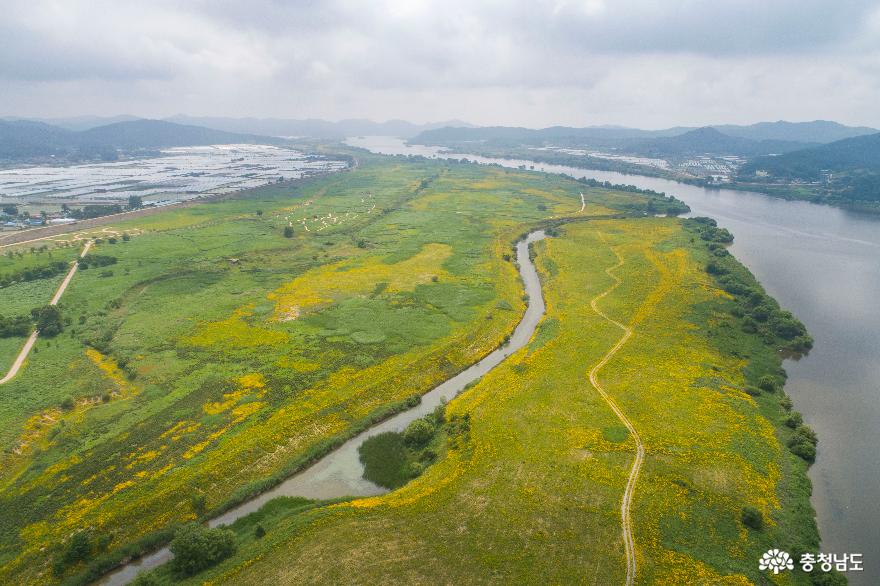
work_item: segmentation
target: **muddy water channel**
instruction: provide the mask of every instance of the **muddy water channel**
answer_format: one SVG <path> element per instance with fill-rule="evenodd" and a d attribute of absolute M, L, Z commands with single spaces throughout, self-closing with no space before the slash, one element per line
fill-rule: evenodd
<path fill-rule="evenodd" d="M 784 363 L 789 376 L 785 389 L 819 437 L 818 457 L 810 472 L 823 552 L 864 554 L 864 571 L 846 573 L 851 585 L 880 584 L 880 362 L 880 216 L 863 215 L 827 206 L 772 198 L 762 194 L 694 186 L 660 178 L 599 171 L 520 160 L 493 159 L 472 155 L 447 153 L 435 147 L 405 144 L 401 139 L 386 137 L 361 137 L 348 143 L 382 154 L 410 154 L 460 159 L 509 167 L 527 166 L 536 170 L 632 185 L 673 195 L 687 203 L 696 215 L 714 217 L 720 225 L 731 230 L 736 238 L 731 250 L 756 276 L 768 292 L 804 322 L 815 341 L 814 349 L 804 359 Z"/>
<path fill-rule="evenodd" d="M 493 351 L 481 360 L 422 396 L 420 404 L 406 411 L 399 413 L 352 438 L 308 468 L 268 491 L 209 521 L 210 526 L 228 525 L 240 518 L 257 510 L 271 499 L 283 496 L 294 496 L 315 499 L 330 499 L 348 496 L 370 496 L 384 493 L 388 491 L 363 478 L 363 466 L 359 459 L 358 448 L 369 437 L 388 431 L 401 432 L 413 421 L 430 413 L 440 404 L 453 398 L 469 384 L 477 380 L 512 354 L 527 344 L 544 314 L 545 308 L 540 282 L 534 265 L 529 257 L 529 248 L 531 244 L 545 238 L 545 232 L 539 230 L 529 234 L 516 244 L 516 255 L 528 302 L 527 309 L 506 345 Z M 167 547 L 132 562 L 107 575 L 100 584 L 115 586 L 127 584 L 134 579 L 139 572 L 154 568 L 170 560 L 173 556 Z"/>

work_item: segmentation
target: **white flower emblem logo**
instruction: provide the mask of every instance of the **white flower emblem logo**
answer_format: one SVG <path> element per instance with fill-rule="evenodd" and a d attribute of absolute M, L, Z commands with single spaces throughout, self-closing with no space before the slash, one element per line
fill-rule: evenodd
<path fill-rule="evenodd" d="M 787 552 L 777 549 L 771 549 L 764 553 L 759 562 L 759 570 L 772 570 L 775 575 L 785 570 L 793 570 L 793 562 L 790 556 Z"/>

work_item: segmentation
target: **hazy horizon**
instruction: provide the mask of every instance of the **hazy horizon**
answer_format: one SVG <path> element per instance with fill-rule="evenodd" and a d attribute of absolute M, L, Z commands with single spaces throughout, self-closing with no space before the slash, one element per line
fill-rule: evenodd
<path fill-rule="evenodd" d="M 536 3 L 402 1 L 388 0 L 361 6 L 339 1 L 321 3 L 260 1 L 242 5 L 211 2 L 64 2 L 2 0 L 4 18 L 0 25 L 0 116 L 49 118 L 122 112 L 155 119 L 174 115 L 338 120 L 347 118 L 400 119 L 420 123 L 459 119 L 475 124 L 537 127 L 611 125 L 645 128 L 739 124 L 778 120 L 831 120 L 850 125 L 880 127 L 876 98 L 880 91 L 880 7 L 871 1 L 849 0 L 832 4 L 818 0 L 765 2 L 726 0 L 709 4 L 672 1 L 660 7 L 648 1 L 559 0 Z"/>
<path fill-rule="evenodd" d="M 435 125 L 446 123 L 458 123 L 478 127 L 498 126 L 503 127 L 520 127 L 530 129 L 542 129 L 559 126 L 566 127 L 579 127 L 565 124 L 549 124 L 545 126 L 533 126 L 518 124 L 481 125 L 459 118 L 418 121 L 400 118 L 376 119 L 353 116 L 346 116 L 334 119 L 324 118 L 273 116 L 202 115 L 177 113 L 169 116 L 156 118 L 131 114 L 82 114 L 56 117 L 34 116 L 0 115 L 0 119 L 42 121 L 46 123 L 81 120 L 101 120 L 108 124 L 117 119 L 127 118 L 149 120 L 172 121 L 185 124 L 198 124 L 198 120 L 192 121 L 177 121 L 176 118 L 247 120 L 286 120 L 326 122 L 336 124 L 352 121 L 362 121 L 376 124 L 405 123 L 417 126 Z M 625 128 L 651 131 L 656 130 L 665 130 L 678 127 L 696 128 L 715 127 L 730 125 L 749 126 L 764 123 L 790 123 L 794 124 L 818 122 L 832 122 L 854 127 L 872 127 L 868 124 L 847 124 L 827 118 L 825 119 L 799 120 L 786 119 L 772 120 L 758 120 L 736 124 L 722 121 L 700 125 L 664 125 L 653 127 L 640 127 L 615 124 L 596 123 L 583 125 L 584 128 Z"/>

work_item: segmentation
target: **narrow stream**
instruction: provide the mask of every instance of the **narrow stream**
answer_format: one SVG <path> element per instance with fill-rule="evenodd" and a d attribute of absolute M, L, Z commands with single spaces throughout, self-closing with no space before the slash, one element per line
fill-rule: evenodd
<path fill-rule="evenodd" d="M 441 403 L 451 400 L 468 385 L 481 377 L 529 342 L 545 311 L 540 281 L 536 269 L 529 256 L 530 245 L 547 237 L 542 229 L 531 233 L 516 244 L 516 255 L 528 302 L 527 309 L 506 345 L 493 351 L 481 360 L 422 396 L 420 404 L 406 411 L 399 413 L 352 438 L 308 468 L 268 491 L 209 521 L 211 527 L 226 525 L 257 510 L 270 500 L 282 496 L 294 496 L 315 499 L 330 499 L 348 496 L 370 496 L 384 493 L 388 490 L 363 478 L 363 466 L 359 459 L 358 448 L 368 438 L 387 431 L 403 431 L 410 422 L 430 413 Z M 99 584 L 114 586 L 129 584 L 140 571 L 152 569 L 170 560 L 173 556 L 168 548 L 164 548 L 131 562 L 108 574 Z"/>

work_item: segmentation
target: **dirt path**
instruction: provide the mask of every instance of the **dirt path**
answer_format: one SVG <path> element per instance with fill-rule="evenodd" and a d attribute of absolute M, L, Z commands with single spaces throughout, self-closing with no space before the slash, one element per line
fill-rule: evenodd
<path fill-rule="evenodd" d="M 580 196 L 582 204 L 580 209 L 578 213 L 582 213 L 585 209 L 586 201 L 585 203 L 585 198 L 583 192 L 580 192 Z"/>
<path fill-rule="evenodd" d="M 631 328 L 611 318 L 597 307 L 598 302 L 613 291 L 621 284 L 621 280 L 613 274 L 614 270 L 622 266 L 624 262 L 619 253 L 611 248 L 619 262 L 605 271 L 615 282 L 612 286 L 592 299 L 590 303 L 592 309 L 603 318 L 622 330 L 624 334 L 618 341 L 589 372 L 589 379 L 591 383 L 611 408 L 622 423 L 626 426 L 634 440 L 636 447 L 636 453 L 622 499 L 621 508 L 622 530 L 626 556 L 626 586 L 632 586 L 635 581 L 637 566 L 631 515 L 631 505 L 639 473 L 644 459 L 645 451 L 644 446 L 634 426 L 615 402 L 602 387 L 598 379 L 598 373 L 623 346 L 633 334 Z"/>
<path fill-rule="evenodd" d="M 38 331 L 34 331 L 28 338 L 7 374 L 0 380 L 0 385 L 5 384 L 15 377 L 24 363 L 35 343 L 38 336 Z M 78 263 L 74 262 L 66 276 L 59 286 L 49 304 L 54 306 L 59 302 L 61 297 L 70 283 L 78 268 Z M 80 255 L 80 258 L 84 257 L 92 245 L 92 241 L 87 241 Z"/>

